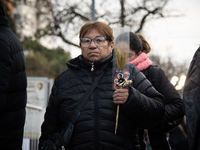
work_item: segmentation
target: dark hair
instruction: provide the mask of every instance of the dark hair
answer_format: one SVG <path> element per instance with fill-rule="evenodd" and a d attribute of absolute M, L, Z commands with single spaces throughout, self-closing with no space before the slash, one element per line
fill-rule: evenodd
<path fill-rule="evenodd" d="M 140 39 L 141 39 L 143 48 L 142 51 L 142 52 L 147 53 L 149 53 L 151 49 L 151 48 L 149 44 L 145 38 L 144 39 L 143 35 L 139 34 L 137 34 Z"/>
<path fill-rule="evenodd" d="M 113 31 L 111 27 L 105 23 L 103 22 L 98 21 L 92 22 L 93 21 L 89 21 L 83 25 L 80 30 L 79 38 L 81 38 L 85 36 L 85 34 L 93 29 L 97 29 L 97 30 L 101 35 L 106 36 L 106 39 L 110 42 L 112 42 L 114 40 Z"/>
<path fill-rule="evenodd" d="M 141 51 L 147 53 L 149 53 L 151 49 L 150 45 L 149 44 L 144 37 L 140 34 L 136 34 L 132 32 L 129 32 L 129 39 L 130 49 L 132 49 L 137 54 Z M 121 34 L 116 38 L 115 42 L 117 43 L 124 40 L 125 35 L 127 35 L 127 32 Z"/>

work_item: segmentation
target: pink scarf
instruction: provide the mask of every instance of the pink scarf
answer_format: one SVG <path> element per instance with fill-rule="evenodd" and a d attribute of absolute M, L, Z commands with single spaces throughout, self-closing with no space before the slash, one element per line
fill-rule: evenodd
<path fill-rule="evenodd" d="M 139 56 L 134 59 L 133 61 L 129 62 L 130 63 L 134 65 L 141 71 L 149 67 L 152 63 L 152 61 L 147 57 L 149 57 L 146 53 L 142 52 Z"/>

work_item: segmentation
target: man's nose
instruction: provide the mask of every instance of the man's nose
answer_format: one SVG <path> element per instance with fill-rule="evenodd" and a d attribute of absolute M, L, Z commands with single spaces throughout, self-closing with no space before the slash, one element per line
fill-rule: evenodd
<path fill-rule="evenodd" d="M 92 40 L 90 46 L 95 46 L 96 48 L 96 44 L 94 40 Z"/>

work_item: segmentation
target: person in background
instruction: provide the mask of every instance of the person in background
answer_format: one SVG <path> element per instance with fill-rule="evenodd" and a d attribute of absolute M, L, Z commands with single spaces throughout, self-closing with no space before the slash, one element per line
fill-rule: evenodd
<path fill-rule="evenodd" d="M 196 51 L 190 64 L 185 83 L 183 91 L 183 99 L 184 107 L 186 118 L 186 125 L 188 141 L 188 146 L 189 150 L 199 150 L 200 148 L 200 46 Z"/>
<path fill-rule="evenodd" d="M 93 22 L 87 22 L 81 27 L 79 36 L 80 38 L 81 55 L 67 62 L 68 69 L 65 70 L 58 75 L 53 86 L 48 105 L 45 114 L 45 119 L 41 127 L 41 136 L 39 140 L 39 147 L 40 149 L 44 148 L 45 141 L 51 138 L 53 134 L 59 132 L 60 128 L 65 124 L 66 118 L 69 120 L 70 113 L 75 107 L 78 101 L 81 101 L 80 97 L 84 94 L 99 75 L 104 71 L 104 74 L 96 87 L 86 102 L 81 111 L 79 117 L 75 123 L 73 133 L 68 150 L 103 150 L 107 149 L 114 150 L 139 150 L 140 148 L 137 133 L 138 126 L 143 127 L 151 127 L 155 125 L 155 121 L 159 121 L 164 116 L 164 99 L 162 95 L 153 88 L 153 87 L 143 75 L 135 66 L 128 63 L 130 75 L 129 79 L 133 79 L 135 81 L 126 89 L 113 89 L 113 82 L 114 79 L 112 70 L 113 64 L 113 51 L 114 41 L 113 31 L 110 26 L 102 22 L 97 21 Z M 120 104 L 120 108 L 117 132 L 115 135 L 115 125 L 117 108 L 116 104 Z"/>
<path fill-rule="evenodd" d="M 130 63 L 137 67 L 146 77 L 152 84 L 156 90 L 162 94 L 165 98 L 165 114 L 163 118 L 161 119 L 159 124 L 155 127 L 151 129 L 148 129 L 149 141 L 150 139 L 151 146 L 153 150 L 169 150 L 169 147 L 168 142 L 166 138 L 166 133 L 176 127 L 181 122 L 184 115 L 183 108 L 183 103 L 181 98 L 177 91 L 175 89 L 162 69 L 156 66 L 152 65 L 152 61 L 149 58 L 148 53 L 150 52 L 151 48 L 149 44 L 144 37 L 140 34 L 136 34 L 132 32 L 130 32 L 129 42 L 130 46 L 129 55 L 129 63 Z M 139 134 L 141 146 L 143 150 L 145 149 L 145 144 L 143 141 L 144 129 L 140 129 L 142 130 L 139 130 Z M 116 41 L 120 41 L 124 35 L 122 35 L 117 37 Z"/>
<path fill-rule="evenodd" d="M 170 130 L 169 138 L 170 150 L 189 150 L 188 147 L 187 131 L 186 126 L 186 116 L 184 116 L 184 118 L 182 122 L 177 126 L 179 127 L 177 127 L 171 131 Z"/>
<path fill-rule="evenodd" d="M 24 55 L 21 43 L 11 30 L 9 29 L 9 25 L 7 20 L 2 6 L 2 2 L 0 0 L 0 103 L 1 101 L 0 108 L 0 150 L 22 150 L 23 133 L 24 129 L 25 117 L 25 110 L 27 99 L 27 90 L 26 92 L 27 84 L 27 79 L 25 69 L 25 62 Z"/>

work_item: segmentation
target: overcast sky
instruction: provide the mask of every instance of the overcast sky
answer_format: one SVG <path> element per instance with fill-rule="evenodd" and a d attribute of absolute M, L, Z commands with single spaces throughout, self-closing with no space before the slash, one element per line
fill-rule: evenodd
<path fill-rule="evenodd" d="M 162 57 L 163 59 L 167 57 L 171 57 L 175 62 L 180 62 L 178 63 L 186 62 L 189 64 L 196 50 L 198 49 L 200 42 L 200 0 L 172 0 L 169 5 L 168 8 L 176 9 L 178 14 L 180 14 L 184 16 L 171 18 L 165 19 L 167 18 L 152 21 L 147 23 L 144 28 L 143 32 L 145 37 L 150 44 L 152 48 L 152 49 L 151 53 L 156 54 Z M 75 48 L 71 46 L 71 53 L 72 57 L 75 57 L 81 54 L 81 52 L 79 49 L 75 50 Z"/>
<path fill-rule="evenodd" d="M 145 35 L 149 42 L 152 47 L 152 53 L 158 54 L 165 58 L 166 56 L 170 56 L 173 60 L 180 62 L 186 61 L 189 63 L 192 59 L 193 56 L 195 52 L 198 48 L 200 43 L 200 0 L 174 0 L 171 6 L 172 7 L 177 9 L 179 13 L 184 15 L 182 17 L 174 18 L 162 19 L 157 21 L 153 21 L 144 28 Z"/>

